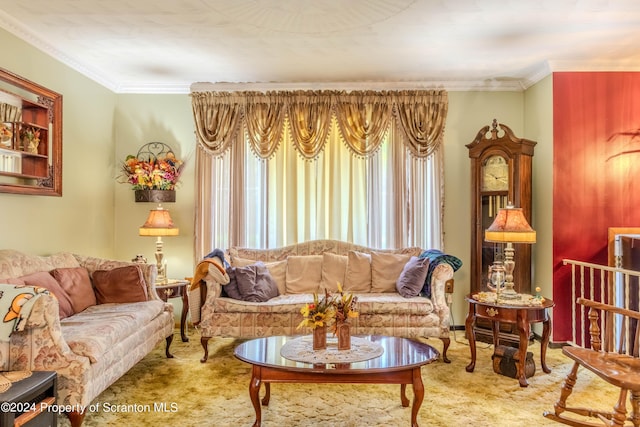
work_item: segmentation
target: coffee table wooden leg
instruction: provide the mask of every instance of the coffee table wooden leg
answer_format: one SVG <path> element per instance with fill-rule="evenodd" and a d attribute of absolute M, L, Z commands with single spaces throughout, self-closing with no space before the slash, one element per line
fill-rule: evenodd
<path fill-rule="evenodd" d="M 401 403 L 403 407 L 408 407 L 409 405 L 409 400 L 406 395 L 406 384 L 401 384 L 400 393 Z"/>
<path fill-rule="evenodd" d="M 249 392 L 250 398 L 256 414 L 256 419 L 252 427 L 259 427 L 261 424 L 261 410 L 259 398 L 259 393 L 261 382 L 261 367 L 254 365 L 253 367 L 252 376 L 249 387 Z"/>
<path fill-rule="evenodd" d="M 411 422 L 412 427 L 418 427 L 417 418 L 418 413 L 424 397 L 424 386 L 422 380 L 421 374 L 421 370 L 419 367 L 413 369 L 412 373 L 413 383 L 414 398 L 412 407 Z"/>
<path fill-rule="evenodd" d="M 262 405 L 264 406 L 268 406 L 270 399 L 270 384 L 269 382 L 265 382 L 265 395 L 262 400 Z"/>

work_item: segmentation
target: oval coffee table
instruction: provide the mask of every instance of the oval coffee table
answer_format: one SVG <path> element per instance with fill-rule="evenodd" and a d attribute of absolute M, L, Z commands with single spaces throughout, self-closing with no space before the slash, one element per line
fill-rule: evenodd
<path fill-rule="evenodd" d="M 249 340 L 237 346 L 234 353 L 237 358 L 252 365 L 252 376 L 249 388 L 250 397 L 256 413 L 255 427 L 261 426 L 261 410 L 259 398 L 260 385 L 264 382 L 266 394 L 262 400 L 262 405 L 267 406 L 270 399 L 270 383 L 345 383 L 376 384 L 401 384 L 400 397 L 402 406 L 409 407 L 409 401 L 406 395 L 406 384 L 412 384 L 414 395 L 411 416 L 411 426 L 417 427 L 417 415 L 424 396 L 424 388 L 421 375 L 421 366 L 434 362 L 439 358 L 439 352 L 429 345 L 401 337 L 375 336 L 359 336 L 383 346 L 382 355 L 365 361 L 335 364 L 297 362 L 283 357 L 280 351 L 284 343 L 300 337 L 273 336 Z"/>

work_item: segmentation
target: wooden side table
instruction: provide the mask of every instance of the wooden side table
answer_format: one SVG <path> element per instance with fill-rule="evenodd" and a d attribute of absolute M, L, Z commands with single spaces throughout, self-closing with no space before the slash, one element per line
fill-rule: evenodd
<path fill-rule="evenodd" d="M 57 383 L 57 375 L 55 371 L 34 371 L 29 378 L 14 382 L 6 392 L 0 394 L 0 427 L 29 426 L 57 426 L 57 411 L 47 411 L 47 407 L 56 403 Z"/>
<path fill-rule="evenodd" d="M 465 323 L 465 327 L 471 353 L 471 361 L 466 368 L 466 372 L 473 372 L 476 360 L 476 346 L 474 325 L 477 318 L 488 319 L 492 324 L 493 339 L 494 349 L 499 345 L 499 322 L 516 323 L 519 337 L 519 346 L 518 350 L 519 358 L 517 365 L 517 376 L 521 387 L 528 387 L 525 372 L 525 362 L 529 338 L 531 331 L 531 323 L 543 322 L 543 331 L 541 345 L 541 367 L 546 374 L 552 371 L 546 366 L 546 353 L 551 331 L 551 322 L 548 310 L 556 304 L 548 298 L 540 305 L 527 306 L 504 303 L 482 302 L 474 299 L 472 295 L 467 295 L 465 299 L 469 302 L 469 311 Z"/>
<path fill-rule="evenodd" d="M 168 299 L 182 297 L 182 308 L 180 328 L 181 334 L 181 338 L 183 342 L 188 342 L 189 340 L 186 334 L 186 320 L 189 307 L 188 294 L 188 289 L 189 281 L 183 280 L 170 279 L 164 284 L 156 284 L 156 291 L 158 295 L 163 301 L 167 302 Z"/>

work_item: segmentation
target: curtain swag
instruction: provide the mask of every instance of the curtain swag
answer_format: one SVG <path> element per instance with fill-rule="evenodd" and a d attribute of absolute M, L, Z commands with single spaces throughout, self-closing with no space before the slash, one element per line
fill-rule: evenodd
<path fill-rule="evenodd" d="M 259 158 L 268 159 L 276 152 L 284 134 L 287 122 L 296 149 L 303 158 L 313 160 L 322 152 L 328 138 L 332 120 L 336 119 L 341 139 L 354 156 L 369 157 L 376 153 L 390 128 L 393 124 L 399 128 L 403 143 L 412 155 L 419 158 L 429 157 L 442 142 L 448 107 L 447 91 L 441 90 L 408 90 L 404 91 L 300 91 L 238 92 L 192 92 L 192 105 L 198 142 L 208 154 L 215 156 L 223 156 L 241 129 L 245 132 L 252 151 Z"/>

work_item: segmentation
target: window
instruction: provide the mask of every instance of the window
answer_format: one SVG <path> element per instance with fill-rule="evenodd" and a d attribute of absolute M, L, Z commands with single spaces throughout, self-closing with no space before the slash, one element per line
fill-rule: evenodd
<path fill-rule="evenodd" d="M 203 145 L 197 152 L 197 175 L 199 179 L 196 250 L 198 258 L 216 248 L 239 246 L 261 248 L 279 247 L 315 239 L 335 239 L 378 248 L 417 246 L 424 248 L 442 248 L 442 148 L 436 147 L 427 157 L 418 157 L 410 153 L 400 131 L 393 125 L 389 125 L 376 152 L 366 156 L 357 156 L 344 140 L 338 120 L 332 116 L 326 142 L 311 159 L 302 156 L 294 143 L 290 121 L 285 119 L 278 145 L 266 160 L 256 155 L 245 132 L 237 132 L 228 137 L 226 150 L 214 157 Z"/>

